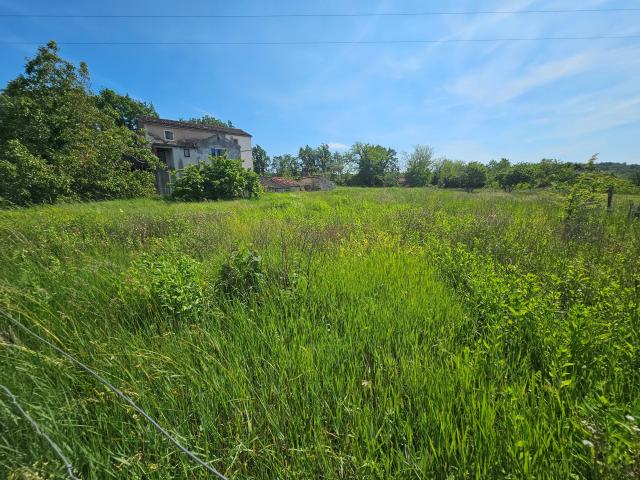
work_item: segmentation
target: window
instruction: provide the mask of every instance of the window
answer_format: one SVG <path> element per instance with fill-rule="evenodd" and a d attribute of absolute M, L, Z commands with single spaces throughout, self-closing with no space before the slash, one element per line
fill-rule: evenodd
<path fill-rule="evenodd" d="M 184 149 L 184 157 L 190 157 L 190 151 L 187 147 L 187 149 Z"/>
<path fill-rule="evenodd" d="M 164 133 L 165 139 L 168 140 L 173 140 L 174 138 L 174 134 L 173 132 L 169 130 L 165 130 Z"/>
<path fill-rule="evenodd" d="M 225 154 L 226 153 L 226 149 L 222 148 L 211 148 L 211 155 L 215 157 L 221 156 Z"/>

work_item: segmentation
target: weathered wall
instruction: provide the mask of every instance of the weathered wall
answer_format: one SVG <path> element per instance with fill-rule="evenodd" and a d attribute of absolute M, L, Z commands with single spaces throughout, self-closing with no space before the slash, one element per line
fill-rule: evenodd
<path fill-rule="evenodd" d="M 242 161 L 243 166 L 248 169 L 253 169 L 252 148 L 251 137 L 237 136 L 231 136 L 232 138 L 236 138 L 240 147 L 240 157 Z"/>
<path fill-rule="evenodd" d="M 180 147 L 174 147 L 173 150 L 174 159 L 176 168 L 180 168 L 180 161 L 184 167 L 207 159 L 210 153 L 210 148 L 215 147 L 227 149 L 230 158 L 241 158 L 243 167 L 249 169 L 253 169 L 251 137 L 240 135 L 234 135 L 221 132 L 216 134 L 216 132 L 197 129 L 167 127 L 160 125 L 148 124 L 144 126 L 146 136 L 149 141 L 153 142 L 154 138 L 167 143 L 168 146 L 175 142 L 197 142 L 199 148 L 196 149 L 190 148 L 190 157 L 184 157 L 184 148 Z M 172 131 L 174 135 L 173 142 L 164 140 L 164 130 Z M 200 144 L 203 139 L 207 142 L 201 147 Z"/>

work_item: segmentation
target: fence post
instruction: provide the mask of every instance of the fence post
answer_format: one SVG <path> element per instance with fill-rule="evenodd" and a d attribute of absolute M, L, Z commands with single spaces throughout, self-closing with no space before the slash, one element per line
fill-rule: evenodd
<path fill-rule="evenodd" d="M 607 189 L 607 210 L 610 211 L 612 210 L 612 204 L 614 188 L 610 185 Z"/>

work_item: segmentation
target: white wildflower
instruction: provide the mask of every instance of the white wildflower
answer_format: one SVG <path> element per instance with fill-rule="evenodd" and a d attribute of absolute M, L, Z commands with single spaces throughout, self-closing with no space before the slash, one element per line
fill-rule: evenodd
<path fill-rule="evenodd" d="M 594 448 L 594 444 L 590 441 L 586 439 L 585 438 L 582 442 L 584 446 L 588 447 L 589 448 Z"/>

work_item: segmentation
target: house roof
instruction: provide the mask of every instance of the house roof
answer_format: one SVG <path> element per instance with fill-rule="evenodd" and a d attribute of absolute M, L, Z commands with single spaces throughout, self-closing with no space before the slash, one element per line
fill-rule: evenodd
<path fill-rule="evenodd" d="M 218 132 L 234 135 L 251 137 L 252 135 L 241 129 L 225 127 L 221 127 L 206 125 L 183 121 L 179 121 L 146 116 L 138 116 L 137 119 L 139 125 L 150 124 L 165 126 L 166 127 L 191 129 Z"/>
<path fill-rule="evenodd" d="M 288 187 L 300 187 L 300 183 L 294 180 L 289 179 L 282 177 L 261 177 L 260 179 L 262 183 L 270 183 L 281 186 Z"/>

